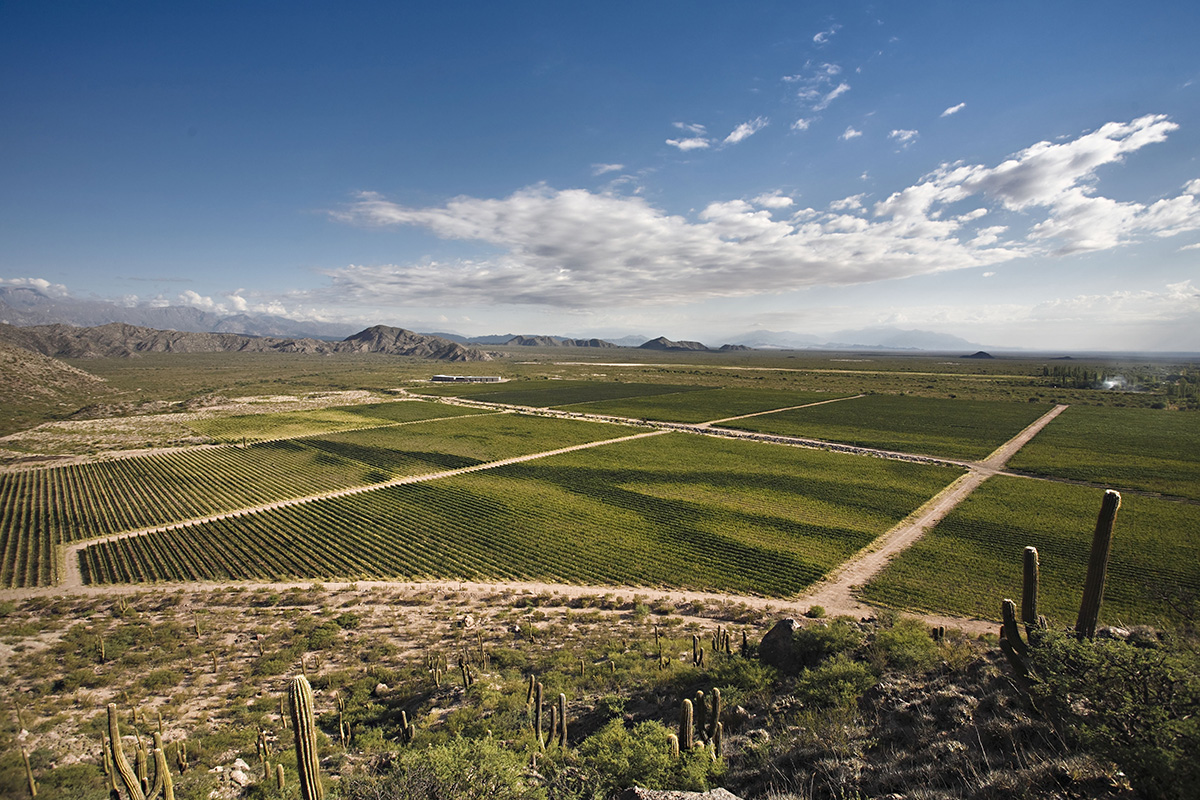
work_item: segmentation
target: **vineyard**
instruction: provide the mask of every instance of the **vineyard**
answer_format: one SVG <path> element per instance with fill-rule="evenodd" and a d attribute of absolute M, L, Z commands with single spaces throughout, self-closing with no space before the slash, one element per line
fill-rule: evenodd
<path fill-rule="evenodd" d="M 953 458 L 976 460 L 984 458 L 1047 411 L 1042 404 L 981 401 L 945 400 L 897 395 L 874 395 L 853 400 L 781 412 L 728 423 L 729 427 L 765 433 L 806 437 L 875 448 Z"/>
<path fill-rule="evenodd" d="M 1022 553 L 1025 546 L 1037 547 L 1041 559 L 1040 609 L 1057 625 L 1073 625 L 1078 610 L 1092 534 L 1102 493 L 1094 488 L 1000 476 L 989 479 L 932 531 L 896 559 L 861 592 L 867 601 L 896 607 L 998 620 L 1000 598 L 1020 596 L 1022 581 Z M 1200 561 L 1195 557 L 1200 540 L 1200 506 L 1125 494 L 1117 520 L 1102 611 L 1106 624 L 1178 621 L 1170 604 L 1200 596 Z"/>
<path fill-rule="evenodd" d="M 419 386 L 412 391 L 441 396 L 462 396 L 488 402 L 545 408 L 625 398 L 696 392 L 712 388 L 707 386 L 664 384 L 578 381 L 534 381 L 511 384 L 456 384 L 448 386 Z"/>
<path fill-rule="evenodd" d="M 82 551 L 83 574 L 88 582 L 215 579 L 402 578 L 514 579 L 684 587 L 780 596 L 799 592 L 899 520 L 960 474 L 947 468 L 672 434 L 501 467 L 488 472 L 396 487 L 196 525 L 183 529 L 98 543 Z"/>
<path fill-rule="evenodd" d="M 240 443 L 307 436 L 379 426 L 390 423 L 410 422 L 480 413 L 478 410 L 442 404 L 416 401 L 402 401 L 301 411 L 260 414 L 248 414 L 195 420 L 189 424 L 195 432 L 219 442 Z"/>
<path fill-rule="evenodd" d="M 34 586 L 57 582 L 59 575 L 53 549 L 58 545 L 118 532 L 156 526 L 288 499 L 378 483 L 402 476 L 426 474 L 532 452 L 617 437 L 630 430 L 620 426 L 504 414 L 473 416 L 368 429 L 300 439 L 272 441 L 245 447 L 212 447 L 44 469 L 0 474 L 0 586 Z"/>
<path fill-rule="evenodd" d="M 1030 473 L 1163 493 L 1200 500 L 1200 425 L 1195 414 L 1145 409 L 1125 409 L 1073 406 L 1011 460 L 1011 467 Z"/>
<path fill-rule="evenodd" d="M 756 389 L 721 388 L 691 392 L 582 403 L 569 406 L 567 410 L 587 413 L 693 424 L 736 416 L 825 401 L 850 396 L 845 394 L 814 392 L 796 392 Z"/>

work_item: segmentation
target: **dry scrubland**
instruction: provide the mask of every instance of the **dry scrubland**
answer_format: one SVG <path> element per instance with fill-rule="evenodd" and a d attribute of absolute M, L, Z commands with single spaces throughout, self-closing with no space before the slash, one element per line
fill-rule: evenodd
<path fill-rule="evenodd" d="M 627 355 L 628 363 L 565 363 L 562 353 L 532 349 L 487 368 L 511 379 L 501 385 L 433 386 L 422 380 L 444 366 L 403 359 L 212 355 L 75 363 L 105 381 L 81 413 L 0 439 L 7 468 L 0 476 L 1 661 L 14 716 L 0 731 L 0 793 L 18 797 L 25 781 L 18 742 L 28 750 L 45 797 L 103 795 L 96 765 L 103 703 L 113 700 L 144 735 L 163 717 L 167 742 L 187 742 L 193 765 L 175 781 L 181 798 L 237 793 L 226 777 L 239 754 L 249 763 L 249 795 L 281 794 L 256 774 L 255 735 L 265 728 L 274 759 L 296 774 L 277 706 L 285 678 L 307 665 L 317 690 L 327 778 L 350 797 L 380 797 L 379 774 L 416 797 L 469 791 L 445 783 L 466 764 L 501 796 L 580 797 L 630 784 L 728 785 L 747 795 L 981 797 L 1027 788 L 1035 796 L 1122 797 L 1131 775 L 1118 735 L 1091 719 L 1092 739 L 1072 727 L 1071 706 L 1054 718 L 1035 714 L 989 643 L 953 633 L 936 642 L 927 625 L 880 610 L 872 623 L 812 619 L 794 647 L 799 661 L 781 670 L 758 663 L 754 648 L 783 608 L 801 609 L 810 589 L 1050 409 L 1051 402 L 1071 405 L 1008 463 L 1014 474 L 991 476 L 927 535 L 859 590 L 859 599 L 890 610 L 997 619 L 1001 597 L 1019 594 L 1021 548 L 1035 544 L 1043 556 L 1043 610 L 1056 625 L 1072 622 L 1102 488 L 1124 492 L 1101 622 L 1168 629 L 1106 654 L 1115 675 L 1143 651 L 1194 679 L 1170 682 L 1174 709 L 1200 698 L 1187 655 L 1200 587 L 1200 428 L 1188 406 L 1195 365 L 1121 364 L 1146 391 L 1119 394 L 1080 386 L 1085 367 L 1053 368 L 1037 361 L 783 354 Z M 731 729 L 722 758 L 666 755 L 681 699 L 721 688 Z M 531 765 L 530 714 L 523 688 L 531 675 L 568 699 L 569 745 Z M 376 586 L 326 591 L 312 580 L 533 581 L 643 587 L 604 593 Z M 1180 782 L 1175 749 L 1197 732 L 1170 715 L 1136 751 L 1159 775 Z M 1076 692 L 1068 665 L 1087 658 L 1051 641 L 1040 684 Z M 126 586 L 155 580 L 236 582 L 128 595 Z M 667 597 L 671 587 L 747 596 L 722 602 Z M 843 453 L 728 437 L 825 440 Z M 732 654 L 714 652 L 716 628 L 733 632 Z M 434 653 L 450 667 L 439 687 L 427 671 Z M 692 664 L 693 633 L 709 643 L 706 663 Z M 54 594 L 64 579 L 93 585 L 85 594 Z M 335 690 L 351 739 L 341 747 Z M 416 723 L 411 743 L 399 723 L 400 711 Z M 458 658 L 476 672 L 464 687 Z"/>

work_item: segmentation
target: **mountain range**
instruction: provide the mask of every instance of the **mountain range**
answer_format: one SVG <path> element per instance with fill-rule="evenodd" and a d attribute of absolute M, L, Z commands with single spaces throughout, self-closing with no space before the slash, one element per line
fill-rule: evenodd
<path fill-rule="evenodd" d="M 103 300 L 90 300 L 56 295 L 31 287 L 0 286 L 0 323 L 23 327 L 62 325 L 89 328 L 118 323 L 161 331 L 203 334 L 223 334 L 270 339 L 304 340 L 298 347 L 301 351 L 326 352 L 307 340 L 342 341 L 361 332 L 355 325 L 296 320 L 272 315 L 241 313 L 224 316 L 188 306 L 126 306 Z M 877 326 L 868 328 L 843 330 L 824 336 L 784 331 L 755 330 L 725 338 L 727 344 L 721 349 L 875 349 L 965 351 L 979 350 L 985 346 L 950 334 Z M 713 350 L 700 342 L 673 341 L 665 337 L 627 336 L 603 339 L 594 337 L 512 333 L 469 337 L 448 331 L 422 334 L 468 347 L 491 346 L 586 347 L 602 348 L 629 347 L 664 350 Z M 200 347 L 197 341 L 185 345 L 178 337 L 170 344 L 160 341 L 147 347 Z M 290 346 L 274 341 L 269 347 L 283 350 Z M 258 348 L 262 344 L 237 346 L 241 349 Z M 204 346 L 215 346 L 215 340 Z"/>

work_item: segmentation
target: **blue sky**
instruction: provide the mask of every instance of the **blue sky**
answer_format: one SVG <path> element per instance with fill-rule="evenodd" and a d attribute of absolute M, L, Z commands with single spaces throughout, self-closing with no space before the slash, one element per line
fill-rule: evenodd
<path fill-rule="evenodd" d="M 173 304 L 474 334 L 665 335 L 714 343 L 756 328 L 815 334 L 879 325 L 939 331 L 1002 347 L 1200 350 L 1200 5 L 1193 3 L 516 2 L 510 3 L 9 3 L 0 4 L 0 283 L 137 304 Z"/>

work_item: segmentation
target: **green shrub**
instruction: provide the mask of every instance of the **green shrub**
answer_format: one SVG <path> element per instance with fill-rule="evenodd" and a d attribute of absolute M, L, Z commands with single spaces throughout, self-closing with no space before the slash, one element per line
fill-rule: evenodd
<path fill-rule="evenodd" d="M 1200 761 L 1195 756 L 1200 747 L 1200 653 L 1194 641 L 1188 644 L 1169 641 L 1152 648 L 1119 641 L 1078 641 L 1068 634 L 1050 631 L 1036 638 L 1028 659 L 1038 679 L 1030 690 L 1037 704 L 1059 720 L 1078 743 L 1115 761 L 1143 796 L 1173 800 L 1194 797 L 1194 788 L 1200 785 Z"/>
<path fill-rule="evenodd" d="M 348 800 L 439 800 L 446 797 L 461 800 L 545 800 L 545 790 L 531 783 L 524 774 L 526 761 L 523 754 L 505 749 L 492 739 L 473 740 L 456 738 L 421 750 L 407 750 L 399 754 L 391 769 L 377 774 L 355 773 L 345 778 L 342 791 Z"/>
<path fill-rule="evenodd" d="M 880 667 L 888 667 L 905 671 L 925 671 L 935 666 L 940 659 L 939 649 L 924 623 L 915 619 L 903 619 L 890 628 L 879 632 L 875 637 L 871 647 L 872 660 Z"/>
<path fill-rule="evenodd" d="M 863 643 L 863 634 L 852 619 L 841 617 L 826 625 L 822 624 L 806 626 L 796 631 L 793 640 L 793 652 L 800 666 L 805 667 L 814 667 L 835 654 L 852 652 Z"/>
<path fill-rule="evenodd" d="M 875 676 L 867 665 L 853 660 L 844 654 L 839 654 L 816 668 L 804 670 L 798 678 L 795 695 L 807 707 L 823 708 L 848 707 L 856 703 L 860 695 L 875 683 Z"/>

